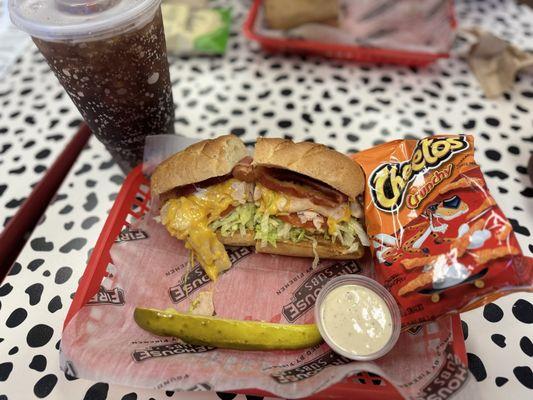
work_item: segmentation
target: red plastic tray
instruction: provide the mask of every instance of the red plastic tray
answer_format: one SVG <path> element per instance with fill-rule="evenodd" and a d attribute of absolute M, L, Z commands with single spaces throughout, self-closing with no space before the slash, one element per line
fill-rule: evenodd
<path fill-rule="evenodd" d="M 308 40 L 277 38 L 268 37 L 258 34 L 255 30 L 255 22 L 262 0 L 255 0 L 250 10 L 243 27 L 244 34 L 250 39 L 259 42 L 264 51 L 302 54 L 323 56 L 329 58 L 361 62 L 378 63 L 386 63 L 413 66 L 423 66 L 435 61 L 440 58 L 449 58 L 449 53 L 435 53 L 413 52 L 392 49 L 364 47 L 349 45 L 326 43 Z M 450 27 L 455 28 L 456 24 L 453 1 L 450 1 L 449 13 L 450 15 Z"/>
<path fill-rule="evenodd" d="M 130 172 L 122 186 L 92 253 L 85 271 L 64 323 L 65 328 L 71 319 L 98 290 L 102 279 L 106 272 L 107 265 L 111 262 L 110 249 L 120 232 L 132 222 L 140 218 L 148 211 L 150 197 L 148 180 L 142 173 L 142 166 L 138 166 Z M 313 400 L 324 399 L 337 399 L 358 398 L 368 400 L 386 399 L 390 400 L 403 399 L 397 390 L 385 380 L 377 375 L 363 372 L 352 376 L 311 397 Z M 455 315 L 453 321 L 454 351 L 466 365 L 466 353 L 459 316 Z M 272 394 L 252 389 L 240 392 L 244 394 L 266 396 L 272 396 Z M 424 334 L 430 338 L 431 334 L 424 328 Z"/>

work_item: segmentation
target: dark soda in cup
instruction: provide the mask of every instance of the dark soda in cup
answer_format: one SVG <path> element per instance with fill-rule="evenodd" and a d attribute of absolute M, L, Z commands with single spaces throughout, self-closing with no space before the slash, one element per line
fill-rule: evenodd
<path fill-rule="evenodd" d="M 174 110 L 162 19 L 159 0 L 10 0 L 10 11 L 13 22 L 29 33 L 59 80 L 98 139 L 103 142 L 124 171 L 128 171 L 142 161 L 145 136 L 154 134 L 173 133 Z"/>

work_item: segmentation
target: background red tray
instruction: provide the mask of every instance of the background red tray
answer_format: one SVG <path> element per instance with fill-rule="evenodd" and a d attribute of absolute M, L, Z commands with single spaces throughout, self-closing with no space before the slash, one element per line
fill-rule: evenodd
<path fill-rule="evenodd" d="M 255 30 L 255 22 L 262 0 L 255 0 L 250 10 L 243 27 L 243 33 L 250 39 L 259 42 L 264 51 L 290 53 L 323 56 L 329 58 L 362 62 L 377 63 L 387 63 L 412 66 L 423 66 L 435 61 L 440 58 L 445 58 L 449 57 L 449 53 L 435 53 L 413 52 L 381 48 L 360 47 L 360 46 L 326 43 L 308 40 L 277 38 L 268 37 L 258 34 Z M 453 29 L 456 25 L 453 2 L 450 0 L 450 23 Z"/>
<path fill-rule="evenodd" d="M 142 166 L 138 166 L 128 175 L 112 208 L 92 253 L 64 323 L 64 328 L 71 319 L 99 289 L 102 279 L 105 275 L 107 265 L 111 262 L 110 249 L 119 233 L 133 221 L 140 218 L 148 211 L 150 197 L 148 180 L 142 173 Z M 402 398 L 396 389 L 384 379 L 374 374 L 363 372 L 352 376 L 311 397 L 315 400 L 322 399 L 337 399 L 358 398 L 368 400 L 386 399 L 393 400 Z M 453 322 L 454 350 L 466 366 L 466 354 L 459 315 L 452 316 Z M 240 392 L 244 394 L 266 396 L 272 396 L 272 394 L 252 389 Z M 431 337 L 431 333 L 424 329 L 424 335 Z"/>

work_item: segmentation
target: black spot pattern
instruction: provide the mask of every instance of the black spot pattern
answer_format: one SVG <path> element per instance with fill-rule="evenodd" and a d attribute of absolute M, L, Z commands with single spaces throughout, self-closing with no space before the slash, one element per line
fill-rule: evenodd
<path fill-rule="evenodd" d="M 25 309 L 21 308 L 17 308 L 10 314 L 5 323 L 8 328 L 14 328 L 20 325 L 27 317 L 27 312 Z"/>
<path fill-rule="evenodd" d="M 12 266 L 7 275 L 9 276 L 13 276 L 18 274 L 21 270 L 22 268 L 20 263 L 16 262 L 12 265 Z"/>
<path fill-rule="evenodd" d="M 0 381 L 6 381 L 11 373 L 13 369 L 13 364 L 10 362 L 5 362 L 0 364 Z"/>
<path fill-rule="evenodd" d="M 513 314 L 517 320 L 526 324 L 530 324 L 533 323 L 533 305 L 525 299 L 518 299 L 514 304 L 512 308 Z"/>
<path fill-rule="evenodd" d="M 466 341 L 468 337 L 468 332 L 469 332 L 467 323 L 463 321 L 461 321 L 462 330 L 463 334 L 463 339 Z"/>
<path fill-rule="evenodd" d="M 34 284 L 29 286 L 25 291 L 25 293 L 27 293 L 29 297 L 29 304 L 32 306 L 38 304 L 41 298 L 41 297 L 44 287 L 41 283 L 36 283 Z"/>
<path fill-rule="evenodd" d="M 530 366 L 518 366 L 513 369 L 513 372 L 517 380 L 523 385 L 529 389 L 533 389 L 533 372 Z"/>
<path fill-rule="evenodd" d="M 533 137 L 526 127 L 531 127 L 532 106 L 526 101 L 533 97 L 529 74 L 521 74 L 514 90 L 493 102 L 480 97 L 479 86 L 461 61 L 452 58 L 421 69 L 340 63 L 296 56 L 286 58 L 264 53 L 234 33 L 242 29 L 241 2 L 235 2 L 236 19 L 228 53 L 223 59 L 185 59 L 171 65 L 175 92 L 179 94 L 176 126 L 201 138 L 232 130 L 250 144 L 259 135 L 270 137 L 287 134 L 297 140 L 312 139 L 343 151 L 359 151 L 374 143 L 401 138 L 415 138 L 442 131 L 447 126 L 454 132 L 469 131 L 476 136 L 476 158 L 488 176 L 488 183 L 506 214 L 531 231 L 528 202 L 533 196 L 526 172 L 527 158 Z M 21 357 L 28 351 L 23 339 L 33 323 L 47 323 L 59 334 L 61 323 L 56 321 L 62 312 L 53 312 L 56 298 L 67 309 L 78 276 L 71 277 L 61 287 L 54 284 L 57 268 L 67 263 L 77 269 L 85 264 L 86 247 L 63 254 L 58 250 L 74 237 L 97 237 L 100 226 L 93 218 L 104 218 L 118 189 L 120 173 L 101 146 L 94 139 L 82 153 L 60 191 L 68 196 L 47 212 L 47 220 L 29 240 L 42 236 L 54 244 L 49 253 L 34 253 L 29 245 L 13 271 L 20 275 L 9 281 L 16 289 L 2 299 L 2 315 L 6 317 L 18 306 L 39 314 L 38 320 L 29 317 L 11 333 L 21 337 L 19 355 L 13 359 L 16 374 L 26 367 L 36 350 L 50 359 L 45 373 L 32 371 L 21 398 L 34 398 L 32 391 L 36 382 L 46 374 L 55 373 L 61 381 L 47 398 L 60 397 L 59 387 L 66 383 L 49 354 L 55 354 L 56 339 L 37 349 L 32 349 L 29 358 Z M 9 86 L 0 81 L 0 93 L 11 92 L 0 100 L 9 100 L 13 103 L 0 109 L 0 150 L 6 142 L 14 144 L 0 156 L 5 171 L 17 171 L 4 182 L 0 172 L 0 209 L 6 209 L 5 203 L 27 197 L 29 185 L 40 180 L 34 174 L 43 174 L 71 137 L 79 115 L 51 74 L 41 58 L 32 74 L 19 65 L 15 67 L 19 76 L 32 77 L 35 81 L 24 86 L 13 84 L 15 76 L 8 78 Z M 502 307 L 506 317 L 497 322 L 487 322 L 482 315 L 484 307 L 475 312 L 478 317 L 465 319 L 463 330 L 471 349 L 476 349 L 476 342 L 496 332 L 507 335 L 507 348 L 501 349 L 489 341 L 488 345 L 503 357 L 494 357 L 492 353 L 478 353 L 491 379 L 484 379 L 484 387 L 490 385 L 499 397 L 504 396 L 511 384 L 497 390 L 496 376 L 507 377 L 517 384 L 512 367 L 527 365 L 525 361 L 516 359 L 513 366 L 495 370 L 491 366 L 508 358 L 513 347 L 525 358 L 517 344 L 527 332 L 522 330 L 517 338 L 507 334 L 506 324 L 517 324 L 525 330 L 529 327 L 513 317 L 510 308 Z M 509 32 L 511 40 L 522 48 L 525 44 L 516 13 L 521 10 L 508 0 L 457 2 L 458 16 L 464 26 L 481 25 L 500 34 Z M 40 278 L 47 288 L 38 304 L 30 309 L 23 291 Z M 13 134 L 21 128 L 6 119 L 17 111 L 15 120 L 28 127 L 27 116 L 32 129 Z M 14 107 L 19 99 L 11 97 L 23 92 L 25 100 L 41 96 L 39 101 Z M 98 202 L 90 212 L 85 210 L 86 198 L 93 191 Z M 527 253 L 532 238 L 520 234 L 521 248 Z M 131 400 L 138 395 L 125 395 L 129 389 L 107 396 Z M 29 182 L 22 192 L 13 192 L 16 180 Z M 35 256 L 46 260 L 46 265 L 36 263 L 33 271 L 29 264 Z M 163 392 L 146 395 L 143 391 L 138 398 L 164 397 Z M 496 151 L 498 161 L 487 158 L 486 151 Z M 505 23 L 495 23 L 493 15 L 503 15 Z M 47 149 L 52 152 L 40 160 L 36 156 Z M 20 304 L 12 304 L 15 293 L 23 300 Z M 50 233 L 64 228 L 70 230 L 57 236 Z M 5 393 L 11 400 L 17 397 L 12 390 Z M 45 94 L 39 83 L 42 79 L 48 87 Z M 76 398 L 84 398 L 84 389 L 79 389 Z M 14 345 L 7 336 L 6 351 Z M 1 320 L 0 332 L 9 330 Z M 11 215 L 3 213 L 0 224 Z M 212 78 L 204 82 L 208 70 Z M 27 142 L 29 147 L 17 153 Z"/>
<path fill-rule="evenodd" d="M 216 392 L 216 395 L 222 400 L 233 400 L 237 395 L 232 393 L 218 392 Z"/>
<path fill-rule="evenodd" d="M 101 163 L 99 167 L 100 170 L 105 170 L 110 168 L 115 164 L 114 160 L 111 159 L 107 161 Z"/>
<path fill-rule="evenodd" d="M 88 212 L 92 211 L 96 206 L 98 201 L 97 200 L 96 194 L 94 193 L 95 192 L 91 193 L 87 196 L 85 204 L 83 206 L 84 210 Z"/>
<path fill-rule="evenodd" d="M 521 195 L 528 198 L 533 198 L 533 187 L 528 187 L 526 188 L 520 192 Z"/>
<path fill-rule="evenodd" d="M 105 400 L 107 397 L 108 392 L 109 388 L 109 385 L 105 383 L 97 383 L 93 385 L 87 390 L 87 391 L 83 399 L 84 400 Z"/>
<path fill-rule="evenodd" d="M 498 346 L 502 348 L 504 348 L 506 345 L 506 337 L 500 334 L 494 334 L 492 335 L 491 336 L 491 340 Z"/>
<path fill-rule="evenodd" d="M 484 365 L 480 358 L 476 355 L 472 353 L 468 352 L 467 354 L 468 364 L 469 369 L 472 374 L 478 382 L 483 381 L 487 376 L 486 370 Z"/>
<path fill-rule="evenodd" d="M 34 251 L 43 251 L 43 252 L 47 251 L 51 251 L 54 247 L 53 242 L 49 242 L 43 237 L 37 237 L 39 238 L 32 239 L 30 243 L 31 246 Z"/>
<path fill-rule="evenodd" d="M 530 232 L 528 228 L 527 227 L 522 225 L 516 220 L 512 218 L 509 218 L 509 222 L 510 222 L 513 228 L 514 232 L 525 236 L 530 236 Z"/>
<path fill-rule="evenodd" d="M 100 219 L 99 218 L 95 216 L 92 216 L 87 218 L 82 222 L 81 227 L 86 230 L 91 228 L 95 223 L 99 222 Z"/>
<path fill-rule="evenodd" d="M 47 361 L 46 357 L 42 355 L 35 355 L 29 365 L 29 368 L 40 372 L 44 371 L 46 369 Z"/>
<path fill-rule="evenodd" d="M 502 386 L 509 381 L 508 380 L 508 379 L 504 377 L 496 377 L 495 379 L 495 383 L 497 387 L 501 387 Z"/>
<path fill-rule="evenodd" d="M 52 313 L 56 312 L 57 311 L 62 308 L 61 296 L 55 295 L 50 301 L 48 305 L 48 310 Z"/>
<path fill-rule="evenodd" d="M 133 392 L 132 392 L 125 395 L 120 399 L 122 400 L 137 400 L 137 394 Z"/>
<path fill-rule="evenodd" d="M 84 163 L 78 170 L 76 170 L 74 174 L 77 176 L 81 175 L 91 170 L 91 166 L 92 165 Z"/>
<path fill-rule="evenodd" d="M 13 288 L 11 284 L 7 282 L 0 286 L 0 297 L 8 295 L 12 290 Z"/>
<path fill-rule="evenodd" d="M 50 326 L 43 324 L 39 324 L 32 327 L 29 331 L 26 338 L 27 344 L 31 347 L 41 347 L 47 344 L 50 340 L 53 334 L 53 330 Z"/>
<path fill-rule="evenodd" d="M 64 245 L 60 247 L 59 251 L 62 253 L 68 253 L 72 251 L 73 250 L 80 250 L 87 243 L 87 239 L 83 238 L 73 238 L 65 244 Z"/>
<path fill-rule="evenodd" d="M 486 150 L 485 154 L 487 158 L 494 161 L 498 161 L 501 159 L 501 155 L 499 151 L 492 149 L 488 149 L 490 150 Z"/>
<path fill-rule="evenodd" d="M 44 259 L 34 259 L 29 263 L 27 268 L 31 271 L 35 271 L 36 270 L 44 263 Z"/>
<path fill-rule="evenodd" d="M 52 391 L 57 383 L 58 379 L 56 375 L 52 374 L 47 374 L 41 378 L 37 381 L 34 387 L 34 394 L 39 398 L 43 398 L 49 395 Z"/>
<path fill-rule="evenodd" d="M 489 321 L 495 323 L 501 320 L 502 319 L 504 314 L 502 309 L 497 305 L 493 303 L 489 303 L 484 307 L 483 314 L 484 318 Z"/>
<path fill-rule="evenodd" d="M 523 336 L 520 340 L 520 347 L 523 352 L 529 357 L 533 357 L 533 344 L 530 338 L 526 336 Z"/>
<path fill-rule="evenodd" d="M 72 269 L 69 267 L 65 266 L 58 269 L 55 276 L 55 280 L 54 278 L 56 284 L 61 284 L 65 283 L 69 279 L 72 274 Z"/>
<path fill-rule="evenodd" d="M 245 394 L 246 400 L 263 400 L 263 397 L 251 395 L 246 395 Z"/>
<path fill-rule="evenodd" d="M 74 208 L 70 205 L 65 205 L 59 212 L 59 214 L 64 215 L 70 213 L 73 209 Z"/>

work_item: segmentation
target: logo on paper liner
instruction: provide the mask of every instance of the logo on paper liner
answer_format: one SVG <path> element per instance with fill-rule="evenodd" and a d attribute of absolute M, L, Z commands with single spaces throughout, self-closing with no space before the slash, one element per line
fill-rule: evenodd
<path fill-rule="evenodd" d="M 408 189 L 417 176 L 425 174 L 429 171 L 437 169 L 454 155 L 464 151 L 470 146 L 465 136 L 458 137 L 432 137 L 419 140 L 409 160 L 402 162 L 385 163 L 378 166 L 371 174 L 368 182 L 372 200 L 379 210 L 390 213 L 397 211 L 407 198 L 407 207 L 416 208 L 431 193 L 434 188 L 444 180 L 450 177 L 453 171 L 453 163 L 444 168 L 436 171 L 430 176 L 425 179 L 426 183 L 419 189 L 407 195 Z"/>
<path fill-rule="evenodd" d="M 419 398 L 427 400 L 445 400 L 450 398 L 462 388 L 469 377 L 468 370 L 454 353 L 451 344 L 448 344 L 445 351 L 446 355 L 444 363 L 436 376 L 432 379 L 430 383 L 421 390 Z"/>
<path fill-rule="evenodd" d="M 283 306 L 282 313 L 285 318 L 288 322 L 294 322 L 314 306 L 317 297 L 320 291 L 327 281 L 334 277 L 346 274 L 355 274 L 361 271 L 359 266 L 354 260 L 337 262 L 325 268 L 314 273 L 305 280 L 297 289 L 294 293 L 289 304 Z"/>
<path fill-rule="evenodd" d="M 89 305 L 124 305 L 125 301 L 124 290 L 120 288 L 115 288 L 107 290 L 101 285 L 99 291 L 86 303 Z"/>
<path fill-rule="evenodd" d="M 166 357 L 175 355 L 197 353 L 202 353 L 214 350 L 216 347 L 194 345 L 176 342 L 176 343 L 161 345 L 147 347 L 143 349 L 137 349 L 131 354 L 135 362 L 140 362 L 148 359 Z"/>
<path fill-rule="evenodd" d="M 149 237 L 147 233 L 142 230 L 138 229 L 131 229 L 127 228 L 120 232 L 115 241 L 117 243 L 132 241 L 146 239 Z"/>
<path fill-rule="evenodd" d="M 300 366 L 290 369 L 276 372 L 270 375 L 274 380 L 281 384 L 284 384 L 301 381 L 309 378 L 317 374 L 326 368 L 332 366 L 337 366 L 347 364 L 353 361 L 332 351 L 326 353 L 319 356 Z"/>
<path fill-rule="evenodd" d="M 177 285 L 170 287 L 169 291 L 169 295 L 173 303 L 178 303 L 186 299 L 191 294 L 195 292 L 211 282 L 211 281 L 199 263 L 195 263 L 194 268 L 188 272 L 185 273 Z M 252 254 L 252 250 L 247 247 L 241 247 L 239 248 L 228 248 L 228 255 L 232 265 L 239 261 L 247 256 Z"/>

